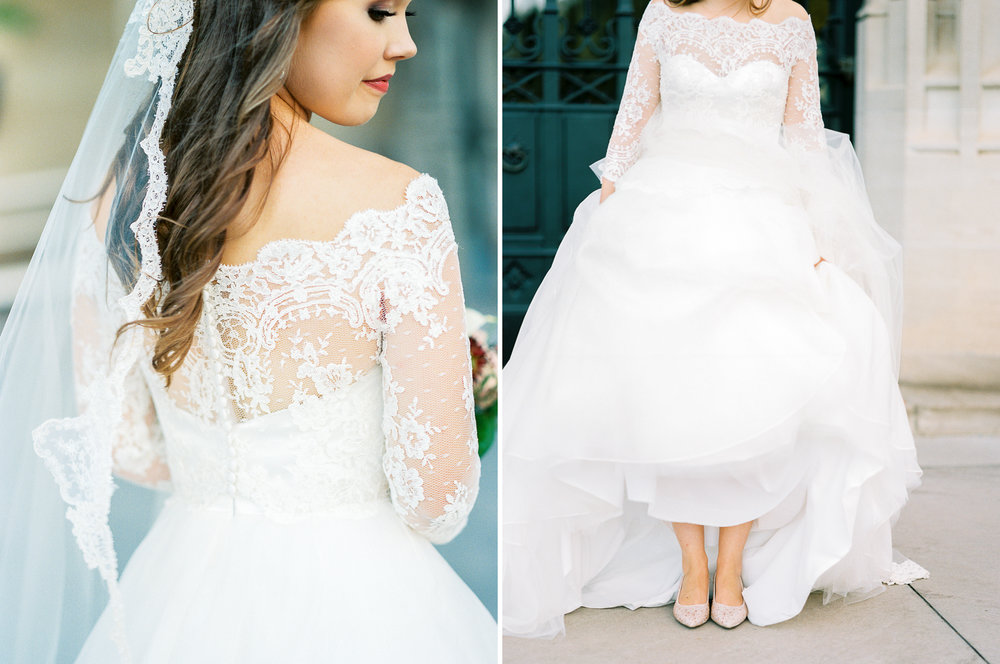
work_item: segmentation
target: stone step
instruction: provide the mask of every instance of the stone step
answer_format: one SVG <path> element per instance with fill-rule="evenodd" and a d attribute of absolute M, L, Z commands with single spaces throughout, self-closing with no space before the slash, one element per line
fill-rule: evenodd
<path fill-rule="evenodd" d="M 901 389 L 913 430 L 916 435 L 927 436 L 983 435 L 1000 435 L 1000 390 L 984 390 L 904 384 Z"/>

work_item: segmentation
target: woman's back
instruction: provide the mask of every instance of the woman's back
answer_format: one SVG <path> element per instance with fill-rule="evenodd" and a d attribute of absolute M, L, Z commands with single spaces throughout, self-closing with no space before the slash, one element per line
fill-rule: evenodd
<path fill-rule="evenodd" d="M 411 642 L 445 660 L 477 661 L 493 650 L 493 624 L 488 614 L 427 543 L 449 541 L 464 525 L 477 493 L 479 468 L 463 300 L 455 242 L 444 198 L 434 178 L 316 134 L 308 140 L 293 141 L 285 159 L 261 201 L 259 216 L 224 245 L 223 263 L 202 290 L 203 305 L 190 350 L 168 383 L 145 357 L 128 379 L 127 423 L 114 444 L 115 473 L 144 484 L 170 484 L 173 496 L 123 578 L 129 619 L 127 639 L 143 656 L 169 641 L 180 660 L 218 643 L 235 644 L 219 661 L 272 661 L 281 650 L 297 661 L 321 661 L 331 653 L 362 660 L 374 645 L 371 626 L 404 623 L 401 640 L 379 648 L 402 658 Z M 83 245 L 74 309 L 75 327 L 85 327 L 122 294 L 109 286 L 97 236 L 88 228 L 91 241 Z M 190 606 L 223 606 L 242 596 L 242 582 L 255 578 L 262 603 L 248 613 L 235 605 L 208 618 L 188 612 Z M 107 614 L 81 653 L 81 661 L 107 661 L 112 651 Z M 309 618 L 350 627 L 318 640 L 300 608 L 319 596 L 325 599 Z M 79 339 L 83 370 L 101 370 L 100 346 Z M 455 609 L 471 612 L 476 628 L 465 634 L 450 634 Z M 169 579 L 191 579 L 210 567 L 213 581 L 205 587 L 169 586 Z M 447 599 L 418 622 L 411 619 L 432 594 Z M 337 594 L 352 597 L 351 617 L 343 616 Z M 284 612 L 279 597 L 297 607 Z"/>
<path fill-rule="evenodd" d="M 417 529 L 434 528 L 439 538 L 462 525 L 474 495 L 478 466 L 462 294 L 455 244 L 444 198 L 434 179 L 389 160 L 342 143 L 301 122 L 274 178 L 254 177 L 271 185 L 249 198 L 246 218 L 236 220 L 237 233 L 228 233 L 221 265 L 203 291 L 204 307 L 186 358 L 167 384 L 147 363 L 145 372 L 166 446 L 156 467 L 170 466 L 173 486 L 202 502 L 256 496 L 282 512 L 313 511 L 318 505 L 340 510 L 339 493 L 370 501 L 387 495 L 382 466 L 385 439 L 390 443 L 384 466 L 399 509 Z M 245 432 L 260 430 L 280 446 L 247 444 Z M 275 496 L 267 484 L 275 477 L 285 477 Z M 142 480 L 142 465 L 121 469 Z M 213 454 L 205 444 L 206 433 L 218 444 Z M 147 464 L 152 455 L 131 455 Z M 284 467 L 273 468 L 276 453 Z"/>

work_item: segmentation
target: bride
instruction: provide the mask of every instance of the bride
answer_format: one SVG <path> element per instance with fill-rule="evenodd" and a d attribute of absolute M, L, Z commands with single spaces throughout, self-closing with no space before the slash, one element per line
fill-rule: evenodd
<path fill-rule="evenodd" d="M 813 589 L 854 601 L 881 591 L 883 579 L 907 582 L 923 571 L 911 561 L 893 562 L 891 527 L 921 475 L 897 382 L 899 318 L 899 246 L 874 221 L 850 140 L 822 126 L 815 37 L 809 15 L 791 0 L 650 0 L 643 16 L 606 159 L 596 165 L 603 187 L 583 201 L 525 318 L 504 375 L 503 628 L 517 636 L 554 636 L 564 630 L 563 615 L 579 607 L 673 606 L 675 619 L 691 628 L 712 620 L 724 627 L 773 624 L 797 616 Z"/>
<path fill-rule="evenodd" d="M 0 345 L 0 415 L 4 424 L 5 485 L 2 521 L 5 656 L 16 662 L 74 661 L 81 662 L 493 662 L 497 655 L 496 625 L 488 611 L 433 548 L 462 530 L 478 493 L 479 467 L 462 288 L 456 246 L 444 198 L 434 178 L 334 139 L 308 124 L 313 113 L 340 125 L 361 125 L 374 115 L 400 62 L 417 53 L 407 28 L 408 0 L 139 0 L 133 13 Z M 109 520 L 113 476 L 171 491 L 164 507 L 119 579 Z M 73 615 L 97 590 L 73 570 L 80 553 L 62 548 L 64 510 L 87 565 L 100 571 L 111 600 L 77 654 L 66 649 L 87 634 L 73 634 Z M 26 449 L 31 439 L 66 504 L 58 507 L 51 477 L 36 479 Z"/>

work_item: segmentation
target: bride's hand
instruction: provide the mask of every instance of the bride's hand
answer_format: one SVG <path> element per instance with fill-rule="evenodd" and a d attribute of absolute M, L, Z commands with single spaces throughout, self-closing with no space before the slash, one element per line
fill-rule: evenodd
<path fill-rule="evenodd" d="M 602 184 L 601 188 L 600 203 L 603 203 L 609 196 L 613 194 L 615 190 L 615 186 L 613 182 L 603 179 L 601 181 Z"/>

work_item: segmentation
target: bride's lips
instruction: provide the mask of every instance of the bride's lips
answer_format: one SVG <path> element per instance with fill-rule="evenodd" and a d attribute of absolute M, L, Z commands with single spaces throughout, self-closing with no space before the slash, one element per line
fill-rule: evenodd
<path fill-rule="evenodd" d="M 393 74 L 388 74 L 381 77 L 373 79 L 367 79 L 362 82 L 381 93 L 386 93 L 388 89 L 388 82 L 393 76 Z"/>

